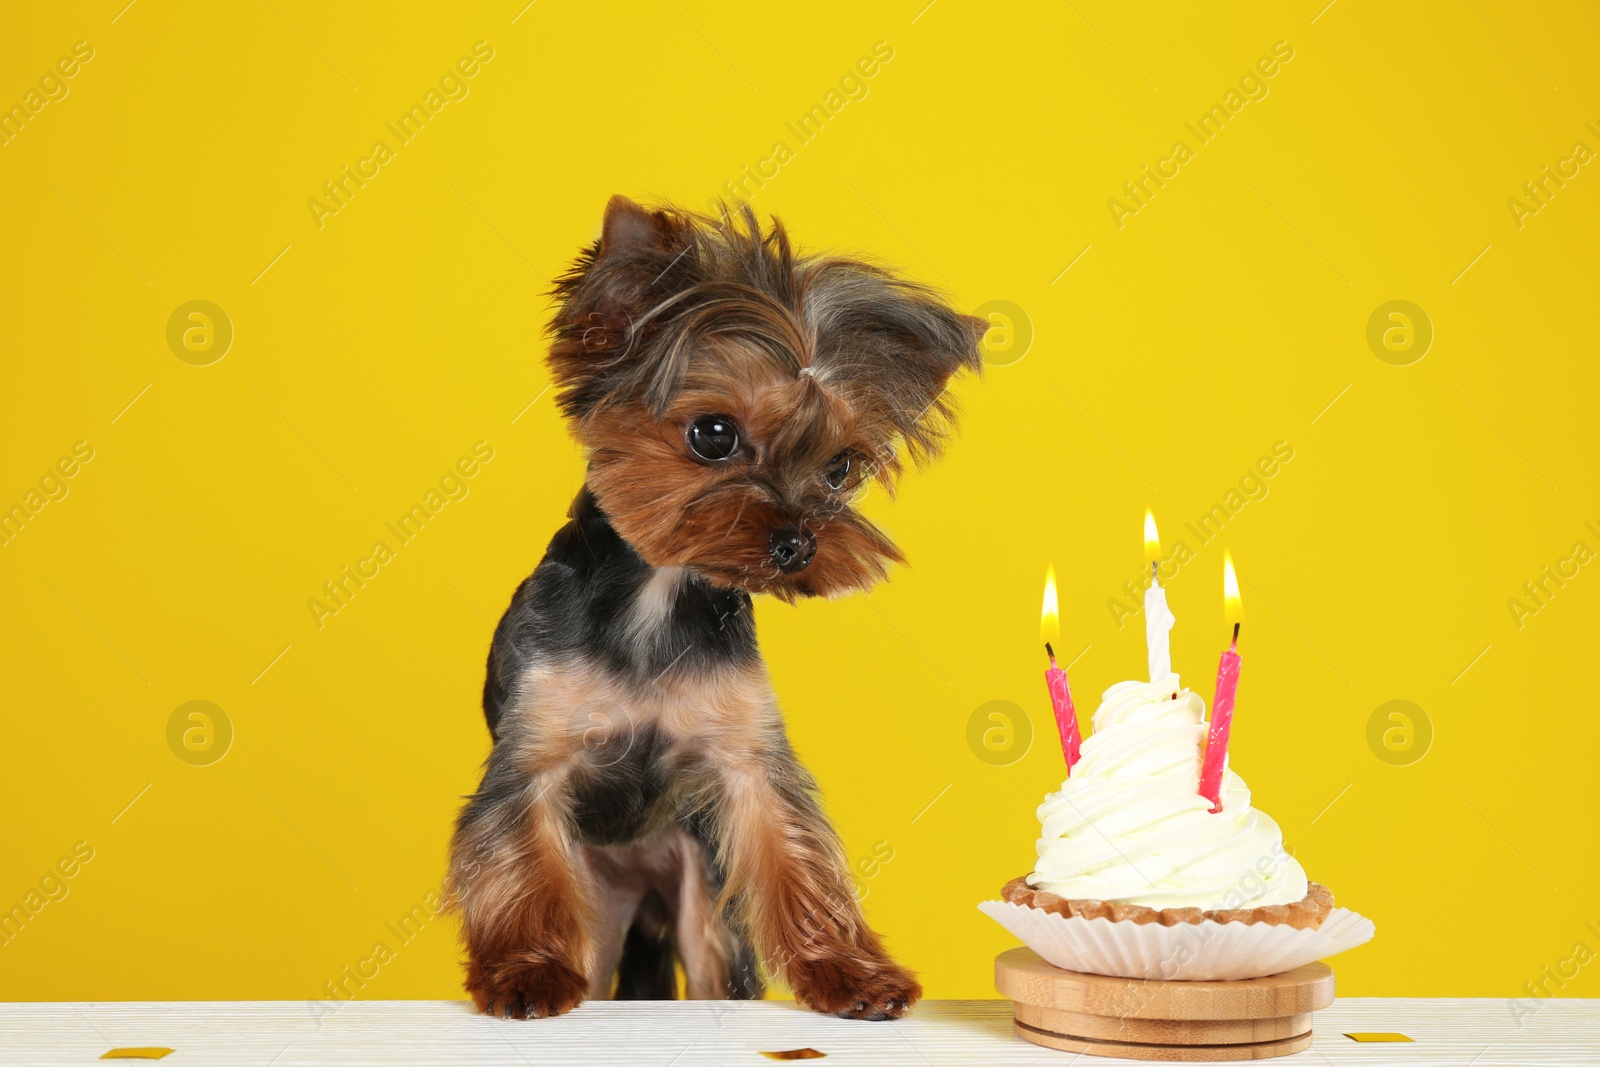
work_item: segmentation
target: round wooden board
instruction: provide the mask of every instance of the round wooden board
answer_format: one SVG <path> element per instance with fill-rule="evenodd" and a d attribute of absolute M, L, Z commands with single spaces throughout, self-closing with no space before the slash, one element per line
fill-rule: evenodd
<path fill-rule="evenodd" d="M 1204 1045 L 1143 1045 L 1105 1041 L 1088 1041 L 1038 1030 L 1016 1021 L 1014 1031 L 1018 1037 L 1041 1046 L 1067 1051 L 1106 1057 L 1168 1062 L 1227 1061 L 1273 1058 L 1292 1054 L 1310 1048 L 1312 1037 L 1310 1033 L 1284 1040 L 1252 1044 Z"/>
<path fill-rule="evenodd" d="M 1045 1008 L 1016 1001 L 1013 1006 L 1016 1021 L 1040 1030 L 1092 1040 L 1162 1044 L 1242 1044 L 1289 1039 L 1308 1033 L 1312 1026 L 1312 1013 L 1255 1019 L 1191 1020 L 1145 1019 L 1092 1015 Z"/>
<path fill-rule="evenodd" d="M 1014 1031 L 1020 1038 L 1045 1047 L 1109 1057 L 1163 1061 L 1214 1061 L 1262 1059 L 1288 1055 L 1310 1047 L 1312 1012 L 1333 1003 L 1335 978 L 1330 967 L 1319 962 L 1276 975 L 1235 981 L 1177 981 L 1126 979 L 1057 969 L 1024 946 L 1001 954 L 996 960 L 996 987 L 1014 1002 Z"/>
<path fill-rule="evenodd" d="M 1119 978 L 1068 971 L 1053 966 L 1024 946 L 1004 952 L 996 958 L 996 987 L 1003 996 L 1025 1004 L 1079 1014 L 1124 1019 L 1203 1020 L 1248 1020 L 1277 1018 L 1308 1013 L 1332 1004 L 1334 997 L 1334 973 L 1325 963 L 1315 962 L 1274 976 L 1230 981 L 1174 981 Z"/>

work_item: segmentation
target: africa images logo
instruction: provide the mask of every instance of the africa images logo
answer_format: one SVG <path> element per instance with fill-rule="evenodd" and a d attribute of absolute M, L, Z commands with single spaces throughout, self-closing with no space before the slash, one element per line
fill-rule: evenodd
<path fill-rule="evenodd" d="M 1270 55 L 1263 55 L 1238 79 L 1237 88 L 1230 87 L 1219 102 L 1214 104 L 1194 121 L 1183 124 L 1195 140 L 1194 148 L 1182 137 L 1175 141 L 1168 155 L 1142 167 L 1142 174 L 1123 183 L 1124 200 L 1114 196 L 1107 199 L 1107 207 L 1116 229 L 1123 230 L 1127 219 L 1145 208 L 1158 191 L 1181 173 L 1181 168 L 1197 157 L 1198 150 L 1215 140 L 1229 123 L 1235 120 L 1250 102 L 1264 100 L 1270 92 L 1269 82 L 1295 57 L 1295 50 L 1289 42 L 1281 40 L 1273 44 Z"/>
<path fill-rule="evenodd" d="M 472 47 L 471 54 L 462 56 L 438 78 L 436 87 L 429 87 L 418 103 L 414 103 L 395 120 L 384 124 L 396 142 L 394 147 L 382 138 L 374 142 L 368 155 L 359 158 L 352 170 L 351 164 L 344 164 L 340 175 L 323 183 L 323 200 L 313 196 L 307 200 L 307 206 L 318 230 L 324 229 L 327 217 L 339 214 L 365 185 L 381 173 L 381 168 L 397 157 L 397 147 L 410 144 L 449 103 L 465 100 L 470 91 L 469 81 L 495 57 L 495 50 L 485 41 L 478 41 Z"/>

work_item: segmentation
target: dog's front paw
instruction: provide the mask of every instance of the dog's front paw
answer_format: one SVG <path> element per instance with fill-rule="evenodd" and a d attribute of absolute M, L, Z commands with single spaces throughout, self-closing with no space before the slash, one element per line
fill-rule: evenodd
<path fill-rule="evenodd" d="M 478 973 L 469 976 L 468 988 L 479 1011 L 492 1016 L 520 1019 L 550 1017 L 570 1011 L 582 1002 L 588 990 L 587 978 L 560 960 L 545 959 L 534 963 L 506 964 L 491 968 L 474 968 Z"/>
<path fill-rule="evenodd" d="M 890 960 L 877 960 L 827 960 L 809 961 L 796 967 L 792 979 L 797 1000 L 813 1010 L 845 1018 L 878 1021 L 899 1018 L 921 997 L 921 986 L 911 973 Z"/>

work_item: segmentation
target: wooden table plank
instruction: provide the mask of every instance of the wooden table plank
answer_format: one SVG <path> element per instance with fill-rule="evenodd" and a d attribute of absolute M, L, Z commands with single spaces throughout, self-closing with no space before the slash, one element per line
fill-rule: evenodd
<path fill-rule="evenodd" d="M 476 1067 L 543 1067 L 548 1064 L 618 1064 L 663 1067 L 773 1063 L 758 1053 L 812 1046 L 836 1065 L 1066 1065 L 1075 1058 L 1014 1039 L 1009 1001 L 927 1001 L 898 1023 L 865 1023 L 821 1017 L 784 1002 L 594 1002 L 558 1019 L 512 1022 L 484 1019 L 462 1002 L 349 1001 L 327 1016 L 328 1002 L 18 1003 L 0 1005 L 0 1065 L 85 1065 L 119 1046 L 167 1046 L 175 1050 L 161 1065 L 204 1064 L 226 1067 L 461 1064 Z M 1343 999 L 1316 1013 L 1314 1049 L 1282 1062 L 1334 1067 L 1590 1067 L 1600 1062 L 1600 1000 L 1546 1000 L 1518 1026 L 1504 1000 Z M 1415 1039 L 1409 1044 L 1356 1043 L 1342 1035 L 1349 1031 L 1398 1031 Z"/>

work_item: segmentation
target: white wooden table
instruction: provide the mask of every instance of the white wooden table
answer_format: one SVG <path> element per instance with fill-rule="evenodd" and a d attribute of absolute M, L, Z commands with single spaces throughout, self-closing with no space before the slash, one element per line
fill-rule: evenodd
<path fill-rule="evenodd" d="M 319 1020 L 305 1002 L 17 1003 L 0 1005 L 0 1065 L 99 1064 L 102 1053 L 117 1047 L 171 1047 L 165 1059 L 120 1062 L 265 1067 L 456 1064 L 484 1067 L 540 1067 L 551 1064 L 618 1064 L 651 1067 L 773 1063 L 760 1052 L 810 1047 L 827 1054 L 827 1065 L 1066 1065 L 1080 1058 L 1013 1039 L 1008 1001 L 925 1001 L 899 1023 L 868 1023 L 817 1016 L 785 1002 L 594 1002 L 556 1020 L 496 1021 L 474 1014 L 465 1002 L 350 1001 Z M 1343 999 L 1316 1015 L 1314 1048 L 1279 1062 L 1291 1064 L 1433 1067 L 1592 1067 L 1600 1062 L 1600 1000 L 1546 1000 L 1518 1028 L 1504 1000 Z M 1356 1043 L 1345 1032 L 1404 1032 L 1414 1043 Z M 1079 1065 L 1135 1063 L 1082 1057 Z"/>

